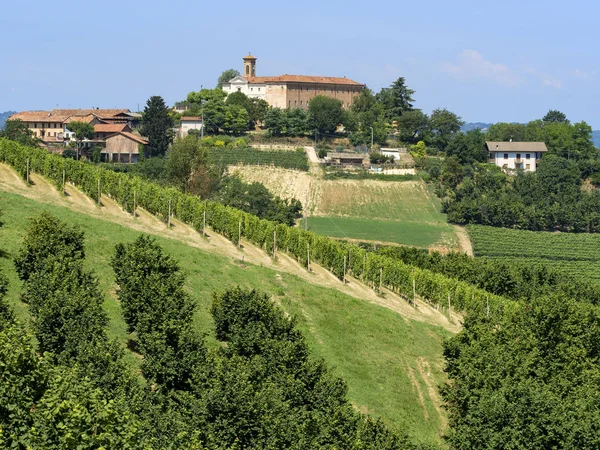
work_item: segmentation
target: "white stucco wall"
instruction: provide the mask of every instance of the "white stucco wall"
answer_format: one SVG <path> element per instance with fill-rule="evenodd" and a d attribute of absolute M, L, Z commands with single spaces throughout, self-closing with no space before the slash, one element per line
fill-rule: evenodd
<path fill-rule="evenodd" d="M 513 152 L 491 152 L 495 164 L 503 169 L 506 165 L 506 168 L 513 170 L 517 168 L 517 155 L 520 155 L 521 168 L 526 171 L 535 171 L 537 166 L 536 160 L 539 158 L 542 153 L 538 152 L 525 152 L 521 153 Z M 504 158 L 506 154 L 507 158 Z"/>
<path fill-rule="evenodd" d="M 202 126 L 202 121 L 181 121 L 181 126 L 179 130 L 179 134 L 181 138 L 182 138 L 186 137 L 189 133 L 190 130 L 201 130 L 203 125 Z"/>
<path fill-rule="evenodd" d="M 243 93 L 250 98 L 254 98 L 265 99 L 266 95 L 266 89 L 265 85 L 261 84 L 250 84 L 246 81 L 236 80 L 228 84 L 225 84 L 222 86 L 224 93 L 225 91 L 228 95 L 234 92 L 238 91 Z"/>

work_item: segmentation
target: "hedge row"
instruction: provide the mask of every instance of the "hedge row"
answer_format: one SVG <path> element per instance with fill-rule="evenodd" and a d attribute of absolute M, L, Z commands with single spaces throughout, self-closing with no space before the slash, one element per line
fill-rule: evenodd
<path fill-rule="evenodd" d="M 31 171 L 38 173 L 50 180 L 61 190 L 63 181 L 63 170 L 67 181 L 78 187 L 97 202 L 99 180 L 102 195 L 107 195 L 122 205 L 129 212 L 133 212 L 135 192 L 136 205 L 167 221 L 170 202 L 172 216 L 193 227 L 198 231 L 202 231 L 204 214 L 208 226 L 237 244 L 240 232 L 243 238 L 273 254 L 273 243 L 276 235 L 276 251 L 284 251 L 306 267 L 310 260 L 328 269 L 340 279 L 344 278 L 344 263 L 346 259 L 346 272 L 375 287 L 383 286 L 409 299 L 413 297 L 413 282 L 416 296 L 442 308 L 447 308 L 449 295 L 453 311 L 481 310 L 488 307 L 491 312 L 501 311 L 511 302 L 467 283 L 426 270 L 411 266 L 390 257 L 374 254 L 352 244 L 340 242 L 314 233 L 265 220 L 239 210 L 183 193 L 173 188 L 165 188 L 126 173 L 119 173 L 83 162 L 61 157 L 43 150 L 26 147 L 5 139 L 0 139 L 0 161 L 10 164 L 25 179 L 28 159 Z"/>

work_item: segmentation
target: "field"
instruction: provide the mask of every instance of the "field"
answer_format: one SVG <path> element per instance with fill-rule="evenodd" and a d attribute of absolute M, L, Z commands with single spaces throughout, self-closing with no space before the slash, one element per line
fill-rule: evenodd
<path fill-rule="evenodd" d="M 584 234 L 549 232 L 539 232 L 472 225 L 468 227 L 473 244 L 475 255 L 492 258 L 533 263 L 540 263 L 582 279 L 589 279 L 600 282 L 600 234 Z"/>
<path fill-rule="evenodd" d="M 308 163 L 306 154 L 304 150 L 299 151 L 277 150 L 262 150 L 250 148 L 214 148 L 209 151 L 208 159 L 211 163 L 225 168 L 231 165 L 255 165 L 272 166 L 297 170 L 308 171 Z"/>
<path fill-rule="evenodd" d="M 215 344 L 212 320 L 209 313 L 212 291 L 234 283 L 260 289 L 270 294 L 285 311 L 298 317 L 300 326 L 316 356 L 324 358 L 337 374 L 345 379 L 349 386 L 349 399 L 361 410 L 382 418 L 395 429 L 404 429 L 417 440 L 435 443 L 447 421 L 436 388 L 443 380 L 441 342 L 452 333 L 444 327 L 408 317 L 368 301 L 360 295 L 350 295 L 345 291 L 308 282 L 306 278 L 293 273 L 297 268 L 282 263 L 282 270 L 269 269 L 267 258 L 264 264 L 251 264 L 231 255 L 235 248 L 229 242 L 230 250 L 216 249 L 221 255 L 197 247 L 213 245 L 197 235 L 193 236 L 178 223 L 169 231 L 162 222 L 146 214 L 136 219 L 116 210 L 107 198 L 106 207 L 100 208 L 69 186 L 70 197 L 63 198 L 41 179 L 36 178 L 36 186 L 29 188 L 22 184 L 14 189 L 18 179 L 0 171 L 0 207 L 4 213 L 5 226 L 0 229 L 0 268 L 10 279 L 9 300 L 16 310 L 21 321 L 27 323 L 29 319 L 27 308 L 19 299 L 19 284 L 12 262 L 30 217 L 45 209 L 68 223 L 79 225 L 85 232 L 87 265 L 97 274 L 106 297 L 105 308 L 110 317 L 109 334 L 124 344 L 128 337 L 115 294 L 116 287 L 109 261 L 116 243 L 132 241 L 142 231 L 153 232 L 162 246 L 179 260 L 188 277 L 186 288 L 199 304 L 194 325 L 208 334 L 209 341 Z M 128 359 L 134 368 L 139 364 L 138 356 L 128 352 Z M 1 190 L 8 187 L 29 197 L 40 197 L 35 200 Z M 245 251 L 248 258 L 260 256 L 248 245 Z M 330 286 L 342 286 L 338 281 L 329 279 Z M 213 235 L 208 241 L 217 242 L 219 236 Z M 103 216 L 120 222 L 104 220 Z M 70 208 L 67 202 L 75 202 Z M 390 302 L 392 297 L 382 300 Z"/>
<path fill-rule="evenodd" d="M 348 179 L 326 180 L 315 175 L 288 170 L 253 167 L 236 167 L 229 170 L 237 173 L 248 182 L 261 182 L 272 192 L 285 198 L 294 197 L 300 200 L 304 205 L 308 204 L 310 229 L 318 233 L 335 237 L 386 242 L 423 247 L 456 248 L 458 243 L 454 227 L 448 224 L 444 215 L 439 212 L 439 200 L 430 192 L 422 180 L 406 181 L 352 180 Z"/>

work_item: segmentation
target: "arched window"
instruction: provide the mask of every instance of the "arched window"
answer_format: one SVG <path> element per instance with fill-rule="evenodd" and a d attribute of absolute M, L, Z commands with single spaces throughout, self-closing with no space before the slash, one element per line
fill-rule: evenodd
<path fill-rule="evenodd" d="M 246 65 L 246 75 L 249 75 L 250 68 L 249 65 Z"/>

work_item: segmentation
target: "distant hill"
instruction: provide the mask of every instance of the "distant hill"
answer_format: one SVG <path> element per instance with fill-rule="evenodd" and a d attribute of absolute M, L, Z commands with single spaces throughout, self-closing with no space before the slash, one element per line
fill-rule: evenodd
<path fill-rule="evenodd" d="M 492 123 L 488 123 L 477 122 L 473 123 L 467 123 L 462 126 L 461 129 L 462 132 L 467 132 L 473 130 L 478 129 L 482 131 L 487 131 L 491 125 L 494 125 Z"/>
<path fill-rule="evenodd" d="M 8 111 L 0 113 L 0 130 L 4 129 L 4 125 L 6 120 L 12 115 L 16 113 L 16 111 Z"/>
<path fill-rule="evenodd" d="M 593 131 L 592 132 L 592 138 L 593 142 L 596 147 L 600 148 L 600 130 L 595 130 Z"/>

